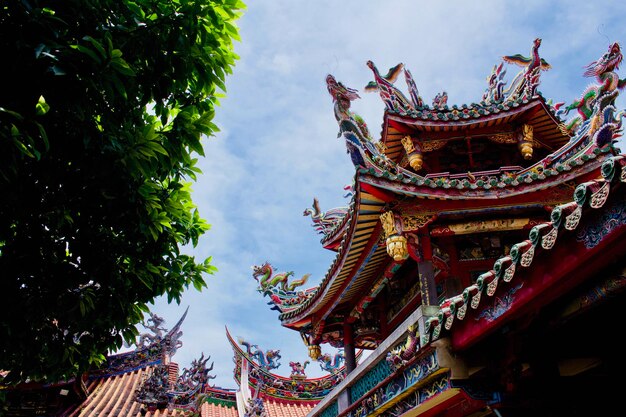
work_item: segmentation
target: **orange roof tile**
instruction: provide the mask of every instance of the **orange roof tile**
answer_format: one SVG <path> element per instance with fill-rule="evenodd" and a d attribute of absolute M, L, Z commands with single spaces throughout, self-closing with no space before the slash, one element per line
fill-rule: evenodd
<path fill-rule="evenodd" d="M 274 401 L 268 399 L 264 399 L 264 405 L 266 410 L 269 417 L 303 417 L 307 415 L 314 407 L 314 403 L 301 403 L 289 402 L 291 403 Z"/>
<path fill-rule="evenodd" d="M 88 388 L 90 393 L 87 399 L 68 417 L 118 417 L 141 416 L 140 411 L 143 405 L 135 401 L 135 391 L 139 388 L 143 375 L 151 371 L 151 367 L 146 367 L 135 371 L 118 375 L 106 377 L 89 384 Z M 191 412 L 184 410 L 166 410 L 148 411 L 144 416 L 151 417 L 181 417 L 189 415 Z"/>
<path fill-rule="evenodd" d="M 205 402 L 201 408 L 201 417 L 238 417 L 238 412 L 236 407 L 228 407 L 221 405 L 210 403 Z"/>

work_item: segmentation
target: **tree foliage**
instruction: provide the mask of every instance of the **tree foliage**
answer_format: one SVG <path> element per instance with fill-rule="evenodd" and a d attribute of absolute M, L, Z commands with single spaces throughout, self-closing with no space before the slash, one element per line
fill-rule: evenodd
<path fill-rule="evenodd" d="M 245 6 L 238 0 L 16 0 L 0 4 L 0 50 L 4 53 L 0 69 L 0 292 L 5 298 L 0 330 L 0 369 L 9 370 L 4 383 L 29 380 L 52 381 L 73 376 L 101 363 L 106 352 L 121 347 L 123 339 L 133 340 L 148 304 L 161 294 L 179 302 L 183 290 L 191 285 L 199 289 L 206 285 L 202 274 L 214 271 L 210 258 L 199 261 L 179 250 L 186 245 L 195 245 L 208 227 L 191 200 L 189 184 L 199 172 L 193 155 L 203 155 L 201 135 L 213 135 L 218 129 L 212 122 L 220 90 L 236 59 L 232 42 L 239 37 L 234 23 Z"/>

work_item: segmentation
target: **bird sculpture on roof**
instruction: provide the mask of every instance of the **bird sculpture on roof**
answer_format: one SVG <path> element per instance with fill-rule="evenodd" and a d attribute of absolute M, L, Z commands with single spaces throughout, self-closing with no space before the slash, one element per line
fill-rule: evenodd
<path fill-rule="evenodd" d="M 529 74 L 537 68 L 539 68 L 542 70 L 548 70 L 552 67 L 544 59 L 539 57 L 538 50 L 540 46 L 542 41 L 540 38 L 536 38 L 533 43 L 530 57 L 526 57 L 519 54 L 514 55 L 510 56 L 503 56 L 503 60 L 508 63 L 514 64 L 522 67 L 526 67 L 525 73 Z"/>
<path fill-rule="evenodd" d="M 395 66 L 390 68 L 386 75 L 378 75 L 382 78 L 389 83 L 393 84 L 396 80 L 400 73 L 404 67 L 404 63 L 400 63 Z M 376 80 L 372 80 L 366 85 L 364 89 L 367 92 L 371 92 L 378 91 L 379 88 Z M 368 61 L 368 67 L 370 62 L 372 61 Z"/>
<path fill-rule="evenodd" d="M 388 110 L 390 110 L 401 115 L 405 115 L 415 110 L 410 101 L 406 98 L 402 92 L 393 85 L 393 82 L 397 77 L 399 73 L 403 68 L 403 64 L 399 64 L 391 69 L 386 76 L 382 76 L 373 62 L 370 59 L 366 64 L 373 72 L 375 79 L 376 88 L 369 87 L 371 83 L 365 87 L 365 91 L 378 91 Z"/>
<path fill-rule="evenodd" d="M 519 54 L 508 56 L 503 56 L 503 60 L 508 63 L 514 64 L 525 68 L 514 78 L 507 92 L 512 100 L 519 97 L 524 97 L 528 98 L 535 95 L 536 89 L 539 84 L 539 77 L 542 70 L 545 71 L 552 67 L 543 59 L 539 57 L 539 48 L 541 44 L 541 38 L 535 38 L 531 52 L 530 57 L 526 57 Z"/>

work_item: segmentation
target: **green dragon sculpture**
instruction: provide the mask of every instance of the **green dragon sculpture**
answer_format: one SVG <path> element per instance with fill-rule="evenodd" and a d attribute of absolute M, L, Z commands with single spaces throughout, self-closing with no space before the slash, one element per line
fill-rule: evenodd
<path fill-rule="evenodd" d="M 595 77 L 599 84 L 590 86 L 585 90 L 580 98 L 564 108 L 563 114 L 566 115 L 572 110 L 577 109 L 578 115 L 566 123 L 564 127 L 564 131 L 569 134 L 575 133 L 579 126 L 585 121 L 600 113 L 603 108 L 614 103 L 617 95 L 617 90 L 623 89 L 626 84 L 626 79 L 620 79 L 616 72 L 623 59 L 620 46 L 617 42 L 609 46 L 609 50 L 597 60 L 588 65 L 583 75 L 587 77 Z M 599 116 L 597 121 L 591 123 L 590 132 L 590 136 L 599 126 L 600 121 Z M 595 109 L 598 103 L 601 108 Z"/>
<path fill-rule="evenodd" d="M 280 285 L 280 289 L 284 291 L 294 291 L 296 288 L 305 284 L 310 276 L 310 274 L 306 274 L 300 279 L 289 282 L 289 277 L 294 275 L 294 271 L 282 272 L 274 274 L 273 268 L 269 262 L 265 262 L 260 266 L 253 266 L 253 276 L 259 284 L 259 292 L 266 292 Z"/>

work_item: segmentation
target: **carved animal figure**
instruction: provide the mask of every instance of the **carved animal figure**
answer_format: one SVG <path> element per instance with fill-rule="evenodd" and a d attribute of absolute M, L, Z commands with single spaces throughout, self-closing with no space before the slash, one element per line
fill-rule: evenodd
<path fill-rule="evenodd" d="M 360 98 L 356 89 L 349 88 L 337 81 L 330 73 L 326 78 L 327 87 L 329 94 L 333 97 L 335 118 L 340 123 L 340 127 L 346 128 L 342 126 L 342 122 L 348 121 L 356 124 L 356 129 L 348 129 L 354 131 L 360 137 L 365 140 L 371 140 L 371 135 L 363 119 L 357 114 L 351 111 L 350 112 L 351 101 Z M 341 131 L 338 136 L 341 136 Z"/>
<path fill-rule="evenodd" d="M 277 369 L 280 365 L 279 360 L 281 359 L 280 350 L 267 350 L 267 353 L 260 350 L 256 344 L 251 344 L 240 338 L 238 341 L 240 344 L 246 347 L 246 351 L 250 358 L 256 359 L 257 363 L 263 368 L 267 370 Z"/>
<path fill-rule="evenodd" d="M 413 106 L 400 90 L 393 86 L 392 82 L 390 82 L 391 78 L 387 79 L 380 74 L 374 63 L 371 61 L 367 61 L 367 65 L 372 71 L 374 75 L 376 85 L 381 98 L 388 109 L 393 111 L 399 114 L 403 115 L 415 110 Z M 398 68 L 398 71 L 403 68 L 403 64 L 399 64 L 393 68 Z M 372 91 L 375 89 L 369 89 L 368 91 Z"/>
<path fill-rule="evenodd" d="M 342 365 L 345 359 L 344 351 L 340 350 L 333 357 L 328 353 L 321 355 L 318 359 L 318 361 L 322 370 L 328 372 L 332 373 L 337 372 Z"/>
<path fill-rule="evenodd" d="M 440 108 L 446 105 L 447 105 L 448 96 L 446 91 L 441 92 L 443 93 L 438 93 L 433 100 L 433 107 L 436 108 Z"/>
<path fill-rule="evenodd" d="M 302 365 L 300 362 L 290 362 L 289 364 L 292 370 L 291 376 L 305 376 L 305 370 L 306 366 L 310 363 L 307 359 Z"/>
<path fill-rule="evenodd" d="M 488 83 L 488 87 L 484 94 L 482 98 L 484 101 L 489 102 L 495 103 L 500 102 L 503 98 L 504 87 L 506 83 L 503 80 L 504 75 L 506 74 L 506 70 L 503 70 L 503 63 L 500 63 L 500 65 L 494 65 L 491 73 L 487 79 Z"/>
<path fill-rule="evenodd" d="M 578 116 L 569 121 L 566 126 L 566 131 L 571 132 L 575 131 L 581 123 L 591 118 L 594 112 L 594 106 L 602 97 L 614 92 L 618 89 L 623 89 L 626 84 L 626 79 L 620 79 L 616 72 L 623 59 L 620 46 L 617 42 L 609 46 L 608 51 L 597 60 L 588 65 L 583 75 L 587 77 L 595 77 L 599 84 L 590 86 L 583 92 L 582 96 L 564 109 L 564 114 L 566 115 L 575 108 L 578 112 Z M 610 97 L 602 107 L 613 103 L 616 97 Z M 603 109 L 598 109 L 598 113 L 602 110 Z"/>
<path fill-rule="evenodd" d="M 383 76 L 379 76 L 389 83 L 393 84 L 397 79 L 400 73 L 404 68 L 404 63 L 400 63 L 395 66 L 390 68 L 388 72 Z M 369 92 L 378 91 L 378 84 L 376 80 L 370 82 L 365 86 L 364 90 Z"/>
<path fill-rule="evenodd" d="M 346 87 L 341 83 L 336 81 L 334 77 L 330 74 L 326 77 L 327 87 L 329 92 L 333 99 L 334 105 L 334 113 L 340 129 L 337 137 L 345 137 L 347 151 L 350 155 L 352 161 L 355 166 L 365 166 L 363 155 L 364 149 L 372 139 L 368 129 L 362 118 L 349 110 L 351 101 L 360 98 L 356 90 Z"/>
<path fill-rule="evenodd" d="M 509 56 L 503 56 L 503 60 L 508 63 L 514 64 L 525 68 L 525 73 L 528 74 L 532 73 L 536 68 L 540 68 L 542 70 L 547 70 L 551 68 L 550 64 L 547 63 L 544 59 L 539 57 L 538 51 L 542 41 L 540 38 L 536 38 L 533 43 L 531 51 L 530 57 L 526 57 L 520 54 Z"/>
<path fill-rule="evenodd" d="M 146 333 L 141 334 L 137 346 L 142 347 L 147 346 L 151 344 L 162 340 L 163 336 L 163 332 L 167 330 L 163 327 L 161 327 L 165 320 L 161 317 L 153 313 L 150 313 L 150 317 L 146 321 L 146 323 L 141 323 L 144 327 L 152 332 L 152 334 Z"/>
<path fill-rule="evenodd" d="M 317 198 L 314 198 L 312 208 L 306 208 L 303 213 L 304 216 L 311 216 L 315 229 L 319 233 L 326 235 L 329 232 L 344 218 L 347 213 L 347 208 L 338 208 L 332 209 L 326 212 L 321 211 Z"/>
<path fill-rule="evenodd" d="M 413 325 L 407 328 L 408 333 L 406 341 L 403 345 L 390 351 L 387 355 L 386 361 L 393 367 L 398 368 L 406 361 L 413 357 L 419 348 L 419 338 L 417 326 Z"/>
<path fill-rule="evenodd" d="M 511 84 L 510 92 L 513 97 L 525 91 L 527 96 L 533 95 L 539 83 L 539 75 L 541 70 L 548 70 L 552 67 L 542 58 L 540 58 L 538 50 L 541 44 L 541 38 L 536 38 L 533 43 L 533 46 L 531 50 L 530 57 L 526 57 L 520 54 L 509 56 L 502 56 L 505 62 L 524 67 L 524 70 L 516 76 Z"/>
<path fill-rule="evenodd" d="M 294 291 L 295 288 L 305 284 L 310 276 L 310 274 L 306 274 L 300 279 L 294 280 L 289 284 L 289 277 L 294 275 L 294 271 L 283 272 L 274 274 L 273 268 L 269 262 L 266 262 L 260 266 L 253 266 L 253 276 L 259 284 L 258 290 L 265 293 L 276 287 L 280 284 L 280 288 L 284 291 Z"/>

